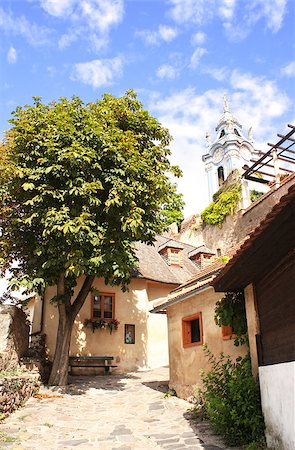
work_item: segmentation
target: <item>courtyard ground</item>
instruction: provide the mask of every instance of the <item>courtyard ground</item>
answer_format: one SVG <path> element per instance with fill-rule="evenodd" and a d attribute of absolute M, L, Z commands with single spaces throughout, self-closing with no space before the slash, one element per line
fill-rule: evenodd
<path fill-rule="evenodd" d="M 167 390 L 168 368 L 161 368 L 155 370 L 132 373 L 124 376 L 113 373 L 109 376 L 83 377 L 71 377 L 69 386 L 62 390 L 58 388 L 42 389 L 39 398 L 31 398 L 24 407 L 15 412 L 2 423 L 0 430 L 0 449 L 27 450 L 87 449 L 110 450 L 146 450 L 150 449 L 183 450 L 194 449 L 217 450 L 226 448 L 220 439 L 212 433 L 206 422 L 195 423 L 189 410 L 192 404 L 172 396 L 165 397 L 163 393 Z"/>

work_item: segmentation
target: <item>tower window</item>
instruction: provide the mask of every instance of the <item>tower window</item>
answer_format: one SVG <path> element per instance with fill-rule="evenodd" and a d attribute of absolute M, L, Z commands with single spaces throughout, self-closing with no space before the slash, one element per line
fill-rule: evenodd
<path fill-rule="evenodd" d="M 223 129 L 220 134 L 219 138 L 223 138 L 221 137 L 225 136 L 225 132 Z"/>
<path fill-rule="evenodd" d="M 240 136 L 240 134 L 236 128 L 234 128 L 234 133 L 238 136 Z"/>
<path fill-rule="evenodd" d="M 219 167 L 218 168 L 218 182 L 220 188 L 223 185 L 224 181 L 224 170 L 222 166 L 221 166 Z"/>

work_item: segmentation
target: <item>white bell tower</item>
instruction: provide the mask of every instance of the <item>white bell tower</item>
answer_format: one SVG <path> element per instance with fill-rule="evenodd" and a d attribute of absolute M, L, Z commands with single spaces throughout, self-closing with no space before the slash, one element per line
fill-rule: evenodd
<path fill-rule="evenodd" d="M 232 114 L 229 109 L 227 97 L 224 94 L 224 111 L 215 130 L 216 132 L 215 140 L 211 142 L 209 133 L 206 134 L 208 153 L 202 156 L 202 159 L 205 164 L 205 169 L 207 173 L 210 202 L 212 201 L 212 196 L 221 186 L 231 172 L 236 169 L 241 170 L 244 165 L 251 165 L 251 161 L 257 153 L 254 148 L 250 129 L 248 133 L 248 139 L 243 135 L 242 126 L 236 118 Z"/>

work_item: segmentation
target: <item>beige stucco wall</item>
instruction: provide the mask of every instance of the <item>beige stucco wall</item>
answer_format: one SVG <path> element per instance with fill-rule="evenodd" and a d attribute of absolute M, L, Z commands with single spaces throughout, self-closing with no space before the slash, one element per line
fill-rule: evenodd
<path fill-rule="evenodd" d="M 233 340 L 224 340 L 222 336 L 221 328 L 216 325 L 214 321 L 214 311 L 216 303 L 223 295 L 222 293 L 216 293 L 211 286 L 202 292 L 178 303 L 168 308 L 167 312 L 168 320 L 169 355 L 170 371 L 170 381 L 169 386 L 176 390 L 178 397 L 186 398 L 194 394 L 197 386 L 201 386 L 200 369 L 207 371 L 211 369 L 201 344 L 192 347 L 184 348 L 182 341 L 182 318 L 201 312 L 202 313 L 203 333 L 203 343 L 207 343 L 210 350 L 217 356 L 222 352 L 235 358 L 246 353 L 246 347 L 235 347 Z"/>
<path fill-rule="evenodd" d="M 111 334 L 107 329 L 92 330 L 83 326 L 84 320 L 91 318 L 91 294 L 89 294 L 75 321 L 73 329 L 70 350 L 70 355 L 81 355 L 96 356 L 109 355 L 114 357 L 114 363 L 118 366 L 117 371 L 123 371 L 134 370 L 164 365 L 168 362 L 167 329 L 167 321 L 164 315 L 159 316 L 148 312 L 153 308 L 153 301 L 166 296 L 170 290 L 170 288 L 160 284 L 150 288 L 146 280 L 133 279 L 129 286 L 129 292 L 122 292 L 119 287 L 105 286 L 103 279 L 95 279 L 93 286 L 102 293 L 115 293 L 115 317 L 120 323 L 118 329 Z M 46 335 L 46 341 L 49 357 L 53 357 L 55 345 L 58 319 L 58 309 L 48 301 L 56 294 L 56 287 L 50 287 L 46 292 L 44 306 L 44 322 L 43 331 Z M 124 344 L 124 324 L 135 324 L 135 344 Z M 82 280 L 78 280 L 77 290 L 81 287 Z"/>

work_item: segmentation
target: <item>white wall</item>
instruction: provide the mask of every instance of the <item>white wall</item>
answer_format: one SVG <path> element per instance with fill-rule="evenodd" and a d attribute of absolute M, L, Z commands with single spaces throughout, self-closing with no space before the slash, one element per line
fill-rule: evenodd
<path fill-rule="evenodd" d="M 268 446 L 275 449 L 282 450 L 295 450 L 295 362 L 289 362 L 267 366 L 259 367 L 259 374 L 261 394 L 262 407 L 264 415 L 266 427 L 266 437 Z"/>

